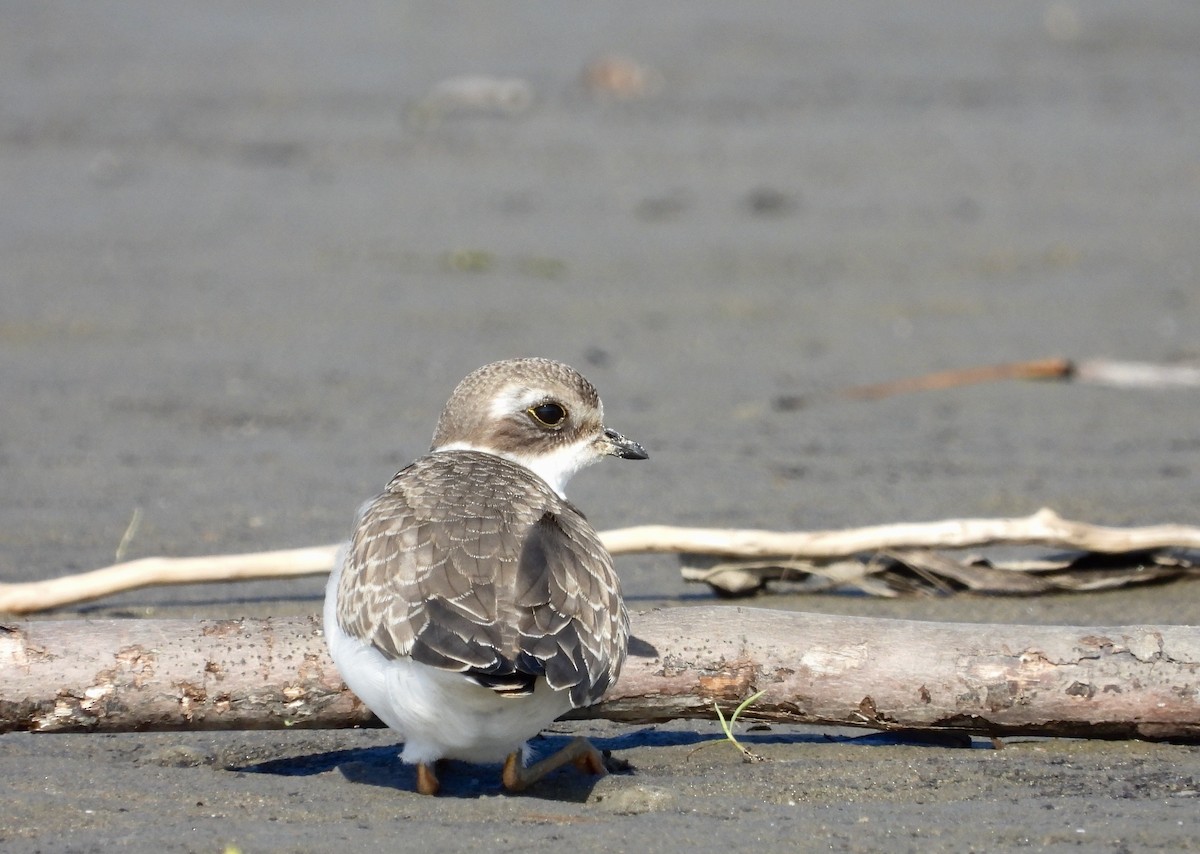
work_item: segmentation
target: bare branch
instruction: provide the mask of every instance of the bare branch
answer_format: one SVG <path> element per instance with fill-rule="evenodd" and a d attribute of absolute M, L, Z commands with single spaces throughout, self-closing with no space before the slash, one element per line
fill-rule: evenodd
<path fill-rule="evenodd" d="M 802 559 L 830 561 L 855 555 L 916 549 L 956 549 L 1000 545 L 1037 545 L 1105 554 L 1115 554 L 1171 548 L 1200 549 L 1200 528 L 1178 525 L 1117 528 L 1064 520 L 1048 508 L 1027 517 L 956 519 L 925 523 L 905 523 L 836 530 L 804 532 L 778 532 L 763 530 L 640 526 L 601 532 L 602 540 L 613 555 L 646 552 L 784 561 Z M 181 558 L 147 557 L 82 574 L 35 582 L 0 584 L 0 613 L 29 613 L 95 599 L 126 590 L 155 585 L 205 583 L 321 574 L 330 571 L 339 544 L 252 554 Z"/>
<path fill-rule="evenodd" d="M 607 531 L 601 536 L 611 553 L 660 552 L 755 558 L 785 557 L 823 559 L 849 556 L 860 553 L 912 548 L 974 548 L 992 545 L 1036 545 L 1112 554 L 1174 547 L 1189 549 L 1200 549 L 1200 528 L 1180 525 L 1117 528 L 1064 520 L 1047 507 L 1025 518 L 966 518 L 924 523 L 901 523 L 840 530 L 804 532 L 777 532 L 748 529 L 689 528 L 666 526 L 643 526 Z"/>
<path fill-rule="evenodd" d="M 223 582 L 267 578 L 278 578 L 327 573 L 331 569 L 338 544 L 270 552 L 185 558 L 147 557 L 84 573 L 34 582 L 0 584 L 0 612 L 19 614 L 35 612 L 97 599 L 120 592 L 151 586 Z"/>

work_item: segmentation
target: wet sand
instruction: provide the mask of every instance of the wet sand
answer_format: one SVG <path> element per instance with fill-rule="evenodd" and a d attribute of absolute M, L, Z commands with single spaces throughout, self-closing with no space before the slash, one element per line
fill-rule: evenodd
<path fill-rule="evenodd" d="M 494 358 L 537 353 L 574 363 L 600 387 L 610 424 L 648 447 L 650 463 L 600 465 L 572 481 L 571 497 L 600 529 L 644 522 L 809 529 L 967 516 L 1021 515 L 1048 505 L 1067 517 L 1108 524 L 1198 523 L 1200 454 L 1195 393 L 1012 382 L 852 403 L 821 392 L 936 370 L 1057 355 L 1162 361 L 1200 357 L 1194 334 L 1200 319 L 1200 16 L 1191 4 L 1055 3 L 943 8 L 938 4 L 682 4 L 677 7 L 360 3 L 329 7 L 94 3 L 14 6 L 1 32 L 0 389 L 5 402 L 0 439 L 0 579 L 35 579 L 109 564 L 136 509 L 141 517 L 127 556 L 237 552 L 331 542 L 345 535 L 354 509 L 427 445 L 441 403 L 460 376 Z M 493 770 L 457 766 L 444 799 L 419 799 L 386 731 L 0 736 L 0 847 L 14 851 L 316 851 L 346 845 L 444 850 L 557 846 L 586 850 L 811 850 L 1193 849 L 1200 752 L 1195 746 L 1033 740 L 969 749 L 845 742 L 846 732 L 780 727 L 747 735 L 770 762 L 742 764 L 711 723 L 649 727 L 568 724 L 547 735 L 586 731 L 634 768 L 596 783 L 564 775 L 521 797 L 501 796 Z M 1091 595 L 1017 599 L 871 600 L 849 597 L 761 597 L 754 605 L 923 619 L 1100 625 L 1198 622 L 1199 588 L 1186 584 Z M 316 612 L 322 581 L 143 590 L 49 616 L 230 616 Z M 633 609 L 708 600 L 668 559 L 648 556 L 618 562 Z M 532 100 L 471 107 L 428 96 L 441 81 L 469 73 L 523 81 Z M 619 52 L 653 70 L 643 97 L 600 95 L 582 83 L 589 62 Z"/>

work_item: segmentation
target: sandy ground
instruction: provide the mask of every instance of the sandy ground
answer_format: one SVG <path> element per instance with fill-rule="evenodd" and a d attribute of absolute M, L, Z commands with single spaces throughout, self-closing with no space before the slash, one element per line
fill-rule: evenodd
<path fill-rule="evenodd" d="M 135 510 L 142 516 L 127 555 L 217 553 L 326 543 L 345 535 L 354 508 L 427 444 L 440 405 L 461 375 L 492 358 L 538 353 L 575 363 L 602 389 L 610 424 L 647 445 L 650 463 L 603 465 L 572 482 L 572 496 L 600 529 L 644 522 L 812 528 L 1055 509 L 1067 516 L 1112 524 L 1200 521 L 1200 438 L 1196 395 L 1057 384 L 998 384 L 861 403 L 820 400 L 794 411 L 779 399 L 947 368 L 1056 355 L 1158 360 L 1200 357 L 1200 12 L 1192 2 L 632 4 L 462 3 L 7 4 L 0 33 L 0 396 L 0 579 L 33 579 L 109 564 Z M 843 733 L 781 727 L 748 735 L 772 761 L 745 766 L 707 723 L 651 727 L 562 726 L 591 733 L 635 769 L 596 783 L 563 776 L 521 797 L 500 796 L 493 769 L 455 768 L 444 799 L 417 798 L 386 731 L 0 737 L 0 847 L 7 851 L 282 851 L 568 847 L 575 850 L 1194 850 L 1200 751 L 1196 746 L 1032 741 L 967 749 L 846 742 Z M 1198 622 L 1200 587 L 1179 586 L 1076 597 L 870 601 L 852 597 L 774 597 L 758 605 L 930 619 L 1093 624 Z M 300 582 L 147 590 L 55 615 L 222 616 L 316 611 L 321 579 Z M 663 557 L 620 561 L 632 607 L 705 600 Z M 599 96 L 581 82 L 589 62 L 626 53 L 652 70 L 642 98 Z M 517 97 L 478 106 L 437 93 L 440 81 L 469 74 L 523 81 Z"/>

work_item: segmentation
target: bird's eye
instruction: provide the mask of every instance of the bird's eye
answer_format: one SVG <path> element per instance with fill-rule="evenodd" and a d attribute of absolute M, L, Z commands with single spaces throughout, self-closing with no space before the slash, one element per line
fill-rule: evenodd
<path fill-rule="evenodd" d="M 564 422 L 567 416 L 566 410 L 560 404 L 552 402 L 544 402 L 531 407 L 527 410 L 530 416 L 542 426 L 551 427 L 558 427 Z"/>

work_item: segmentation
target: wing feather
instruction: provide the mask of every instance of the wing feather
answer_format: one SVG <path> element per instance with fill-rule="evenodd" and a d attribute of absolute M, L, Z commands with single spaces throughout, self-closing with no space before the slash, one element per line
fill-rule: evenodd
<path fill-rule="evenodd" d="M 583 515 L 529 471 L 499 457 L 467 450 L 427 455 L 399 473 L 383 494 L 364 509 L 353 537 L 339 586 L 338 617 L 342 630 L 371 643 L 389 657 L 406 657 L 431 666 L 459 672 L 505 696 L 530 693 L 537 678 L 544 676 L 552 689 L 569 690 L 574 707 L 595 703 L 618 675 L 627 647 L 628 619 L 611 559 Z"/>

